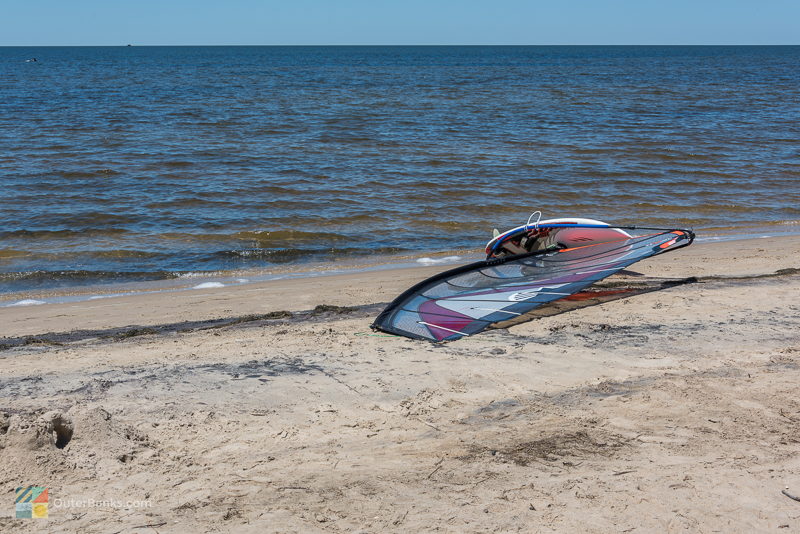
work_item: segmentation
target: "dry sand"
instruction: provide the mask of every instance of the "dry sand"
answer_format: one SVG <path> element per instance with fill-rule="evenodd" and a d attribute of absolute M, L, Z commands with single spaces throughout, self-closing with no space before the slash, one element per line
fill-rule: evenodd
<path fill-rule="evenodd" d="M 781 493 L 800 494 L 800 273 L 800 237 L 786 237 L 697 245 L 633 266 L 648 278 L 697 276 L 700 281 L 589 307 L 442 345 L 374 334 L 367 327 L 381 306 L 410 284 L 442 268 L 407 269 L 60 304 L 0 309 L 0 488 L 0 529 L 4 532 L 764 532 L 800 531 L 800 503 Z M 15 486 L 38 485 L 50 488 L 50 519 L 13 519 Z M 356 307 L 312 311 L 319 304 Z M 115 502 L 86 508 L 87 500 Z"/>

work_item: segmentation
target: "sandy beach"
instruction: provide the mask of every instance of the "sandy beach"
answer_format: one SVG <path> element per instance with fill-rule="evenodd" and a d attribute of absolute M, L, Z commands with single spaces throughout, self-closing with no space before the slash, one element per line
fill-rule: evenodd
<path fill-rule="evenodd" d="M 642 276 L 610 277 L 606 282 L 670 279 L 687 282 L 439 345 L 371 332 L 368 325 L 386 303 L 411 284 L 448 267 L 436 266 L 265 282 L 229 287 L 137 295 L 80 302 L 0 309 L 0 478 L 5 496 L 0 503 L 2 532 L 583 532 L 791 532 L 800 529 L 800 503 L 785 494 L 800 494 L 800 236 L 702 243 L 632 266 Z M 49 519 L 14 519 L 14 488 L 31 484 L 49 488 Z"/>

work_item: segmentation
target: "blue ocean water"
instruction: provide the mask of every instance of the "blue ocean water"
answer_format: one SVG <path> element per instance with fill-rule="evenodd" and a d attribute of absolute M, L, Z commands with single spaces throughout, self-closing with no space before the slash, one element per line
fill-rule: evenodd
<path fill-rule="evenodd" d="M 422 47 L 84 47 L 0 48 L 0 292 L 44 285 L 103 280 L 160 278 L 187 271 L 211 271 L 409 251 L 481 248 L 494 228 L 520 225 L 535 208 L 549 216 L 585 216 L 620 224 L 686 226 L 710 232 L 758 227 L 792 228 L 800 221 L 800 47 L 610 47 Z"/>

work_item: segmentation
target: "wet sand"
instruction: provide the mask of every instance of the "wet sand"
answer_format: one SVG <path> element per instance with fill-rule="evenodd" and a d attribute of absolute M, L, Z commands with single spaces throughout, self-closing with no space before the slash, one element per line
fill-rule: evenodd
<path fill-rule="evenodd" d="M 411 284 L 446 267 L 430 267 L 267 282 L 240 286 L 0 309 L 0 480 L 8 496 L 0 506 L 3 531 L 125 532 L 553 532 L 792 531 L 800 528 L 800 504 L 780 492 L 800 495 L 800 404 L 795 393 L 800 379 L 800 237 L 782 237 L 695 245 L 633 266 L 647 280 L 697 277 L 695 282 L 588 307 L 441 345 L 376 334 L 367 327 L 382 305 Z M 14 519 L 13 488 L 23 484 L 49 487 L 50 519 Z M 88 499 L 115 501 L 104 506 L 78 507 Z"/>

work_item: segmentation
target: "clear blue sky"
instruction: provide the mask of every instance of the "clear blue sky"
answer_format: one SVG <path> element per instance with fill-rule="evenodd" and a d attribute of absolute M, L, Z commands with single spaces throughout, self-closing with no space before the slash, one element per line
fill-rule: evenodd
<path fill-rule="evenodd" d="M 114 45 L 131 43 L 136 45 L 239 44 L 634 44 L 800 44 L 800 0 L 385 0 L 0 0 L 0 46 L 27 45 Z"/>

